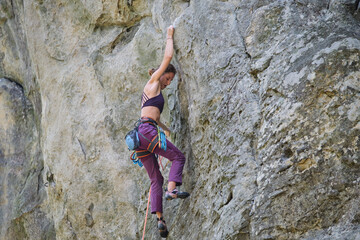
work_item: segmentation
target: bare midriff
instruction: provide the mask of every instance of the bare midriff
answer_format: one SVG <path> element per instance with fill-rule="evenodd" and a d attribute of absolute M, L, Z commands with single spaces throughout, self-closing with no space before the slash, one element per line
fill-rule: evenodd
<path fill-rule="evenodd" d="M 147 106 L 143 108 L 142 107 L 141 114 L 142 119 L 143 117 L 146 118 L 150 118 L 154 120 L 158 123 L 159 123 L 160 117 L 160 110 L 156 107 L 151 106 Z"/>

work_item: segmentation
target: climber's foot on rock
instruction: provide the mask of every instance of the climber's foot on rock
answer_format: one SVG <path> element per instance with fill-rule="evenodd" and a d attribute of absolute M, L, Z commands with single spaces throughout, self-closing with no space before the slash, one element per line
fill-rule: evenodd
<path fill-rule="evenodd" d="M 190 196 L 191 195 L 187 192 L 181 192 L 179 191 L 175 188 L 172 192 L 166 191 L 165 198 L 167 200 L 172 200 L 177 198 L 184 199 Z"/>

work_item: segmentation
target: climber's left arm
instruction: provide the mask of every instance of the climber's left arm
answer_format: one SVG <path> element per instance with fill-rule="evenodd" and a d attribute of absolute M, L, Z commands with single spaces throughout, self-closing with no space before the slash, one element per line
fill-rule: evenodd
<path fill-rule="evenodd" d="M 164 131 L 166 136 L 169 137 L 171 132 L 170 129 L 159 120 L 158 123 L 158 124 Z"/>

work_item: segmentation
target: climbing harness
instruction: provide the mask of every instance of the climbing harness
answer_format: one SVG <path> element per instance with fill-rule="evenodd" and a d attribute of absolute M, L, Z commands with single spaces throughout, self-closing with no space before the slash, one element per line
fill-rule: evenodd
<path fill-rule="evenodd" d="M 164 132 L 159 126 L 158 129 L 158 136 L 159 140 L 158 138 L 160 148 L 166 151 L 167 147 L 166 140 L 166 136 Z"/>
<path fill-rule="evenodd" d="M 149 118 L 140 118 L 135 124 L 135 128 L 127 134 L 127 137 L 130 138 L 129 136 L 135 136 L 135 138 L 134 142 L 136 143 L 136 136 L 141 136 L 149 142 L 147 149 L 139 150 L 135 150 L 137 148 L 140 146 L 140 141 L 139 144 L 136 148 L 132 149 L 130 149 L 129 145 L 128 146 L 129 149 L 134 151 L 131 153 L 130 158 L 133 162 L 134 164 L 138 164 L 141 168 L 143 165 L 140 160 L 140 159 L 148 156 L 153 153 L 156 147 L 157 146 L 158 146 L 165 151 L 166 151 L 167 147 L 166 140 L 166 136 L 163 130 L 158 126 L 157 122 Z M 139 126 L 144 123 L 148 123 L 152 125 L 157 128 L 157 131 L 159 133 L 150 140 L 146 137 L 140 132 L 138 130 Z M 132 133 L 136 131 L 136 134 Z"/>
<path fill-rule="evenodd" d="M 139 167 L 142 167 L 143 165 L 141 161 L 136 157 L 136 153 L 134 150 L 130 156 L 130 158 L 133 162 L 133 164 L 138 164 Z"/>

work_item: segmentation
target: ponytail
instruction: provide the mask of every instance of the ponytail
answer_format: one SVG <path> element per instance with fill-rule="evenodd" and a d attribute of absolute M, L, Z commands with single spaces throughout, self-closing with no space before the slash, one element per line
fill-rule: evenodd
<path fill-rule="evenodd" d="M 174 66 L 171 64 L 169 64 L 164 73 L 172 72 L 172 73 L 176 74 L 176 70 Z M 160 66 L 157 68 L 152 68 L 148 70 L 149 75 L 152 76 L 152 74 L 156 71 L 157 71 Z"/>
<path fill-rule="evenodd" d="M 152 68 L 148 70 L 149 75 L 152 76 L 152 74 L 158 69 Z"/>

